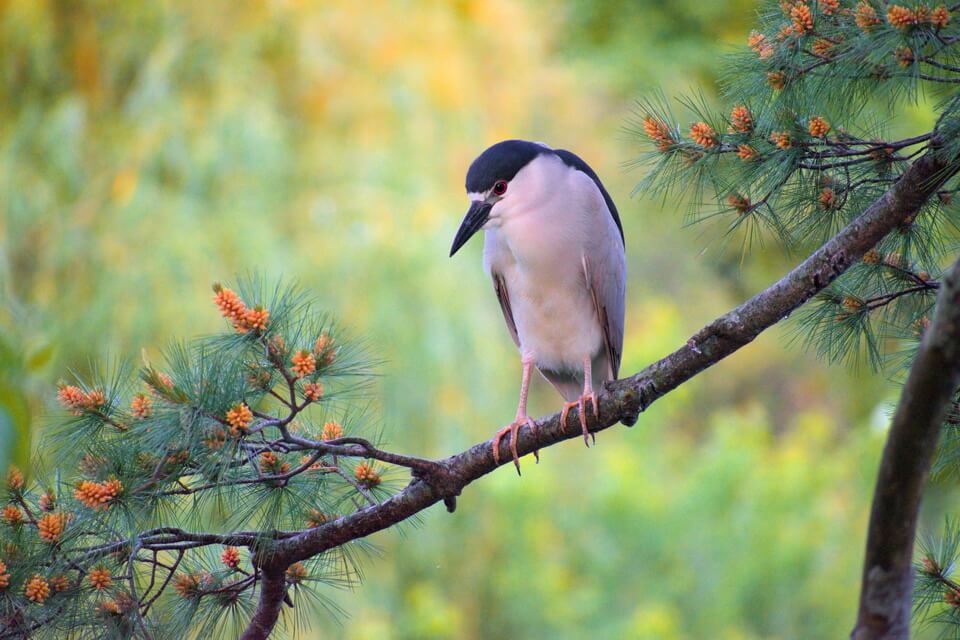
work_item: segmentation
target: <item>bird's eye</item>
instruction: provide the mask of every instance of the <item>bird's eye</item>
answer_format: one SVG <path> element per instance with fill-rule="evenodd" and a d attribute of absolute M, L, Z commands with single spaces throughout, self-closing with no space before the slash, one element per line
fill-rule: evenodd
<path fill-rule="evenodd" d="M 507 182 L 502 180 L 495 182 L 492 190 L 494 194 L 498 196 L 502 196 L 506 192 L 507 188 Z"/>

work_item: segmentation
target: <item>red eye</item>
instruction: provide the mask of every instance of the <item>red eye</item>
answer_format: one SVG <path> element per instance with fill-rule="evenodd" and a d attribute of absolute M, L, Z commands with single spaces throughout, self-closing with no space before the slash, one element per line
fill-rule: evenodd
<path fill-rule="evenodd" d="M 502 180 L 495 182 L 492 190 L 495 195 L 500 196 L 506 192 L 507 188 L 507 182 Z"/>

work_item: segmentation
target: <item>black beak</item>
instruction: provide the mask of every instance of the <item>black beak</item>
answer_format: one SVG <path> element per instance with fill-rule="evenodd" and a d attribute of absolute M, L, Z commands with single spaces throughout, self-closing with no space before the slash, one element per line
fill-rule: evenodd
<path fill-rule="evenodd" d="M 482 201 L 474 201 L 467 212 L 455 237 L 450 252 L 451 258 L 488 220 L 492 204 Z"/>

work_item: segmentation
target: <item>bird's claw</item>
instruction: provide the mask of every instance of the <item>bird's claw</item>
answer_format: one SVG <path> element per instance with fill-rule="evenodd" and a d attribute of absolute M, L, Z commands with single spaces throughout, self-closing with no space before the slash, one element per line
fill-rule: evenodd
<path fill-rule="evenodd" d="M 576 406 L 578 409 L 578 415 L 585 443 L 589 447 L 590 442 L 588 438 L 592 438 L 595 444 L 595 434 L 590 432 L 587 425 L 586 406 L 586 402 L 589 398 L 591 402 L 595 419 L 599 417 L 598 397 L 596 393 L 590 392 L 582 395 L 575 401 L 565 402 L 562 409 L 560 422 L 561 430 L 566 429 L 567 420 L 570 409 Z"/>
<path fill-rule="evenodd" d="M 518 432 L 521 425 L 525 424 L 529 426 L 533 434 L 536 442 L 538 438 L 538 426 L 536 422 L 528 416 L 520 416 L 514 422 L 495 433 L 492 443 L 492 451 L 495 462 L 498 466 L 500 462 L 499 452 L 501 439 L 508 434 L 510 435 L 510 448 L 512 456 L 518 475 L 520 475 L 520 471 L 519 458 L 517 448 Z M 537 464 L 539 461 L 539 453 L 537 449 L 533 451 Z"/>

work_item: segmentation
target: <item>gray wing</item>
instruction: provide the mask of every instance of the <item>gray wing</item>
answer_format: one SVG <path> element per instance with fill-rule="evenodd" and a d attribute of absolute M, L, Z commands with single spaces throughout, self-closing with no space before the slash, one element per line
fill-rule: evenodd
<path fill-rule="evenodd" d="M 615 251 L 601 250 L 591 252 L 591 256 L 583 255 L 582 260 L 585 279 L 603 332 L 605 349 L 609 368 L 608 379 L 617 379 L 621 360 L 624 329 L 626 270 L 624 253 Z"/>
<path fill-rule="evenodd" d="M 515 322 L 513 317 L 509 293 L 505 280 L 501 274 L 491 269 L 491 275 L 498 300 L 508 329 L 515 344 L 519 349 L 519 338 Z"/>

